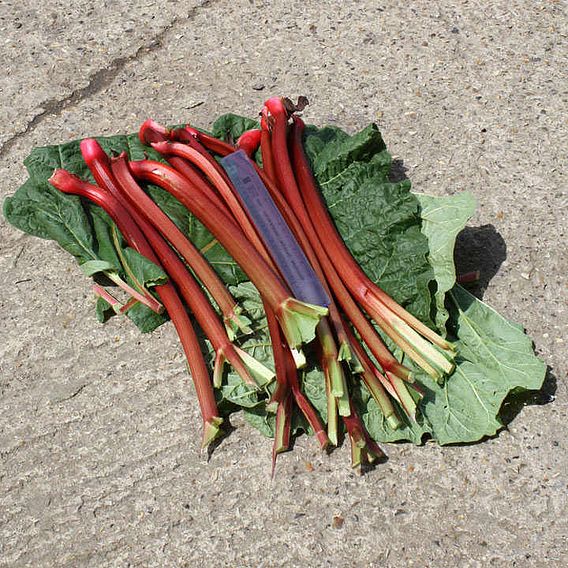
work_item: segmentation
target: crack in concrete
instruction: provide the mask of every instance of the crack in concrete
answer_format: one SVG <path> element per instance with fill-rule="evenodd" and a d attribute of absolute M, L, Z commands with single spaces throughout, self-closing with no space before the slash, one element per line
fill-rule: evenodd
<path fill-rule="evenodd" d="M 42 105 L 43 110 L 32 118 L 27 124 L 25 128 L 9 138 L 0 148 L 0 159 L 4 157 L 19 140 L 25 137 L 41 124 L 46 118 L 59 115 L 66 109 L 74 106 L 94 95 L 99 93 L 112 84 L 120 72 L 131 62 L 137 60 L 140 56 L 155 52 L 163 46 L 163 41 L 170 32 L 182 21 L 186 22 L 194 18 L 200 9 L 208 7 L 215 0 L 204 0 L 189 11 L 186 17 L 176 17 L 160 30 L 148 43 L 138 47 L 134 53 L 114 59 L 108 65 L 89 76 L 85 87 L 75 89 L 67 96 L 61 99 L 50 99 Z"/>

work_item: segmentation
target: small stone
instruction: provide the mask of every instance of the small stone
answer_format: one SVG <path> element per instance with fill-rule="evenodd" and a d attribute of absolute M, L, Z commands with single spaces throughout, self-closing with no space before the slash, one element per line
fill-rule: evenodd
<path fill-rule="evenodd" d="M 338 514 L 337 514 L 333 516 L 332 523 L 332 528 L 337 529 L 339 529 L 343 527 L 344 523 L 344 519 L 342 515 Z"/>
<path fill-rule="evenodd" d="M 257 83 L 252 86 L 252 89 L 256 91 L 262 91 L 265 87 L 265 85 L 263 84 Z"/>

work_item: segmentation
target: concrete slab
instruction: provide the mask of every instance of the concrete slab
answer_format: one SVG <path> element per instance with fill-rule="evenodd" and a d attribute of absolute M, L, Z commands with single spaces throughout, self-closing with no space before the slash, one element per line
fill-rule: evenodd
<path fill-rule="evenodd" d="M 454 448 L 388 446 L 389 462 L 361 478 L 350 471 L 347 447 L 322 457 L 311 439 L 300 438 L 293 452 L 282 457 L 275 481 L 270 481 L 270 443 L 240 421 L 209 461 L 198 451 L 198 409 L 175 336 L 169 325 L 151 336 L 141 336 L 125 321 L 112 321 L 103 328 L 95 322 L 88 284 L 70 258 L 52 244 L 23 236 L 2 222 L 0 226 L 0 309 L 5 325 L 0 346 L 2 373 L 0 380 L 0 566 L 464 566 L 562 566 L 568 563 L 566 420 L 567 255 L 563 242 L 568 218 L 565 180 L 567 136 L 565 84 L 567 17 L 563 3 L 509 1 L 432 3 L 426 2 L 280 2 L 210 1 L 194 9 L 187 3 L 122 2 L 96 9 L 88 31 L 93 39 L 88 56 L 76 55 L 84 43 L 79 14 L 93 3 L 77 3 L 59 13 L 60 48 L 47 22 L 63 6 L 51 0 L 33 9 L 24 2 L 2 4 L 5 45 L 35 46 L 36 52 L 5 51 L 3 64 L 12 66 L 2 89 L 1 115 L 9 126 L 0 155 L 0 190 L 2 197 L 14 191 L 25 176 L 20 162 L 33 147 L 89 135 L 133 131 L 148 115 L 165 122 L 188 120 L 204 126 L 226 111 L 254 115 L 269 94 L 307 95 L 312 102 L 305 115 L 316 124 L 336 124 L 353 131 L 374 120 L 379 122 L 390 150 L 402 163 L 416 190 L 442 195 L 469 189 L 480 203 L 468 237 L 492 277 L 484 298 L 505 315 L 526 326 L 558 387 L 554 404 L 525 407 L 506 432 L 482 444 Z M 29 71 L 34 59 L 48 67 L 50 48 L 61 61 L 55 71 Z M 104 80 L 89 89 L 93 75 L 106 69 Z M 336 514 L 345 520 L 340 529 L 332 520 Z M 54 72 L 62 78 L 61 88 L 53 85 Z M 144 10 L 156 19 L 137 16 Z M 13 26 L 18 14 L 23 28 Z"/>
<path fill-rule="evenodd" d="M 84 0 L 69 2 L 58 0 L 40 3 L 29 0 L 4 1 L 0 6 L 0 35 L 3 39 L 0 51 L 0 61 L 5 77 L 0 88 L 0 119 L 3 126 L 0 135 L 0 148 L 16 136 L 26 133 L 45 117 L 99 90 L 111 81 L 118 70 L 139 53 L 159 49 L 163 35 L 178 22 L 190 20 L 194 9 L 203 3 L 197 0 L 181 3 L 176 0 L 134 2 L 126 0 L 95 2 Z"/>

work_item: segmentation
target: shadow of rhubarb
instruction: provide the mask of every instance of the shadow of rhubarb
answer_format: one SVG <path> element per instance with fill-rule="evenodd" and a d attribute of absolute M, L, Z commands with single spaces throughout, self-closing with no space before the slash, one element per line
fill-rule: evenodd
<path fill-rule="evenodd" d="M 468 291 L 481 300 L 492 278 L 496 275 L 507 256 L 507 249 L 505 241 L 492 224 L 475 227 L 466 227 L 457 236 L 454 255 L 457 275 L 464 275 L 479 270 L 479 280 L 466 284 Z"/>
<path fill-rule="evenodd" d="M 541 389 L 537 391 L 523 391 L 518 393 L 512 392 L 505 400 L 500 410 L 499 417 L 506 428 L 526 406 L 543 406 L 551 403 L 556 399 L 555 395 L 557 388 L 557 379 L 550 366 L 547 365 L 545 378 Z"/>
<path fill-rule="evenodd" d="M 389 181 L 395 183 L 403 181 L 408 179 L 407 173 L 408 169 L 404 164 L 403 160 L 398 159 L 394 159 L 391 164 L 391 169 L 389 173 Z"/>

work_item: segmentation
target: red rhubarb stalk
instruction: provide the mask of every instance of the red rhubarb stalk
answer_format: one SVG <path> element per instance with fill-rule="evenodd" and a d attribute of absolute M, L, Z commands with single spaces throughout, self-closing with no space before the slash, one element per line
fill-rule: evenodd
<path fill-rule="evenodd" d="M 337 400 L 338 407 L 341 414 L 349 413 L 348 400 L 348 393 L 345 376 L 339 360 L 339 356 L 331 329 L 326 318 L 322 318 L 318 324 L 316 334 L 322 348 L 320 357 L 324 373 L 327 381 L 331 386 L 330 391 Z M 234 215 L 246 219 L 240 224 L 246 236 L 256 247 L 270 266 L 276 270 L 268 252 L 249 221 L 246 212 L 235 194 L 231 185 L 222 186 L 222 181 L 218 180 L 216 185 L 223 196 L 227 195 L 226 199 Z M 273 329 L 270 334 L 273 341 L 278 339 Z M 255 141 L 259 142 L 259 138 L 255 134 Z M 333 439 L 337 441 L 337 436 L 332 434 Z M 271 312 L 269 307 L 266 312 Z M 336 405 L 335 400 L 332 405 Z"/>
<path fill-rule="evenodd" d="M 383 415 L 393 430 L 398 429 L 402 424 L 391 401 L 385 392 L 388 392 L 395 400 L 399 400 L 397 392 L 387 378 L 379 372 L 362 346 L 355 338 L 352 331 L 347 328 L 355 354 L 362 367 L 362 371 L 360 375 L 367 389 L 379 407 Z"/>
<path fill-rule="evenodd" d="M 271 136 L 269 131 L 267 122 L 265 117 L 263 116 L 261 120 L 262 131 L 261 132 L 261 139 L 260 143 L 262 160 L 262 168 L 266 176 L 274 183 L 276 179 L 274 163 L 272 152 Z"/>
<path fill-rule="evenodd" d="M 237 147 L 245 151 L 248 156 L 251 160 L 259 147 L 261 138 L 261 130 L 257 129 L 253 129 L 246 131 L 238 138 L 237 143 Z"/>
<path fill-rule="evenodd" d="M 320 233 L 325 235 L 329 245 L 326 250 L 344 283 L 359 302 L 388 335 L 414 360 L 436 379 L 451 372 L 455 366 L 450 360 L 453 356 L 453 348 L 450 344 L 397 304 L 377 286 L 369 280 L 353 258 L 340 237 L 318 191 L 302 147 L 303 121 L 297 117 L 293 117 L 292 147 L 296 175 L 303 194 L 290 198 L 296 200 L 301 197 L 310 211 L 314 224 Z M 274 117 L 273 145 L 281 145 L 282 137 L 286 135 L 287 116 L 282 104 L 278 105 L 272 99 L 266 104 Z M 439 351 L 425 340 L 419 333 L 440 347 L 444 353 Z"/>
<path fill-rule="evenodd" d="M 81 141 L 81 151 L 87 165 L 99 185 L 116 197 L 141 229 L 147 239 L 159 258 L 169 276 L 174 280 L 201 327 L 210 340 L 216 353 L 214 380 L 215 386 L 220 386 L 224 364 L 228 361 L 246 383 L 264 385 L 272 379 L 273 373 L 252 357 L 232 344 L 226 332 L 219 322 L 216 314 L 203 291 L 178 256 L 168 245 L 153 226 L 140 212 L 145 206 L 140 199 L 141 189 L 131 175 L 125 155 L 115 159 L 113 165 L 98 143 L 93 138 Z M 121 184 L 116 180 L 115 173 L 120 176 Z"/>
<path fill-rule="evenodd" d="M 215 167 L 211 165 L 210 160 L 202 155 L 202 150 L 197 146 L 189 147 L 179 143 L 162 143 L 152 145 L 161 154 L 168 155 L 173 154 L 181 159 L 192 160 L 211 180 L 214 186 L 223 199 L 227 209 L 217 207 L 218 211 L 230 211 L 229 215 L 233 217 L 248 240 L 256 249 L 270 268 L 277 274 L 278 270 L 271 258 L 269 253 L 256 231 L 254 226 L 227 176 L 221 176 Z M 216 196 L 208 186 L 200 185 L 199 188 L 204 196 L 212 201 Z M 268 318 L 272 315 L 273 309 L 265 298 L 263 298 L 263 306 Z M 275 335 L 272 329 L 271 338 L 273 343 L 278 342 L 279 335 Z M 303 359 L 296 363 L 303 367 Z M 317 329 L 321 327 L 321 321 Z M 281 392 L 277 388 L 277 393 Z"/>
<path fill-rule="evenodd" d="M 477 271 L 473 271 L 458 275 L 457 278 L 457 282 L 460 284 L 469 284 L 478 282 L 480 279 L 480 270 L 475 270 Z"/>
<path fill-rule="evenodd" d="M 302 197 L 312 212 L 319 225 L 325 230 L 330 233 L 330 237 L 334 243 L 334 252 L 341 261 L 341 266 L 346 265 L 345 271 L 352 270 L 364 284 L 374 296 L 413 328 L 442 349 L 453 351 L 454 347 L 399 305 L 366 276 L 347 248 L 339 235 L 317 188 L 308 163 L 303 150 L 302 139 L 305 126 L 301 118 L 293 115 L 292 144 L 293 152 L 296 158 L 294 162 L 302 191 Z"/>
<path fill-rule="evenodd" d="M 250 220 L 239 199 L 233 190 L 230 183 L 220 174 L 216 168 L 212 166 L 211 162 L 196 149 L 181 143 L 160 142 L 152 144 L 152 147 L 161 154 L 166 155 L 174 155 L 190 161 L 208 176 L 216 189 L 247 237 L 252 240 L 254 245 L 258 247 L 263 247 L 254 227 Z"/>
<path fill-rule="evenodd" d="M 384 369 L 388 369 L 404 380 L 412 381 L 410 372 L 407 368 L 400 364 L 385 346 L 380 337 L 353 300 L 349 292 L 339 277 L 333 265 L 329 259 L 318 237 L 312 231 L 312 239 L 306 233 L 312 225 L 307 215 L 303 215 L 303 224 L 298 219 L 295 213 L 279 191 L 275 184 L 270 181 L 262 170 L 258 169 L 258 172 L 280 211 L 296 236 L 320 279 L 325 285 L 326 291 L 331 298 L 330 288 L 332 289 L 335 297 L 375 357 Z M 345 336 L 344 326 L 337 323 L 340 318 L 333 302 L 330 306 L 330 315 L 340 342 L 340 354 L 349 348 L 349 342 Z M 348 356 L 341 356 L 343 360 Z"/>
<path fill-rule="evenodd" d="M 272 269 L 257 250 L 245 237 L 236 223 L 220 211 L 212 208 L 208 199 L 188 183 L 183 177 L 170 167 L 153 161 L 130 162 L 130 167 L 135 177 L 151 182 L 167 190 L 191 211 L 219 241 L 220 243 L 242 268 L 274 311 L 290 346 L 294 348 L 313 339 L 318 321 L 327 313 L 327 309 L 302 302 L 290 296 L 288 289 L 279 276 Z"/>
<path fill-rule="evenodd" d="M 200 252 L 164 212 L 153 201 L 132 178 L 127 165 L 125 155 L 121 155 L 121 158 L 112 162 L 112 172 L 133 206 L 163 235 L 186 261 L 190 267 L 209 292 L 221 310 L 227 331 L 232 339 L 236 330 L 240 329 L 246 333 L 251 333 L 246 321 L 240 316 L 242 310 L 237 304 L 220 278 Z"/>
<path fill-rule="evenodd" d="M 223 421 L 218 412 L 208 370 L 201 351 L 198 339 L 183 305 L 175 289 L 170 282 L 155 287 L 179 335 L 188 363 L 200 406 L 204 424 L 203 438 L 202 443 L 204 447 L 210 444 L 220 432 L 220 425 Z M 103 208 L 116 224 L 130 246 L 159 266 L 160 262 L 140 229 L 128 212 L 115 197 L 108 192 L 98 187 L 83 181 L 64 170 L 59 169 L 55 171 L 49 181 L 55 188 L 63 192 L 78 195 L 88 199 Z"/>
<path fill-rule="evenodd" d="M 288 393 L 283 402 L 279 404 L 276 413 L 275 430 L 272 454 L 272 477 L 274 477 L 277 456 L 290 448 L 292 425 L 293 405 L 292 407 L 293 397 L 291 393 Z"/>
<path fill-rule="evenodd" d="M 139 130 L 139 138 L 142 143 L 149 146 L 153 143 L 158 142 L 163 142 L 174 138 L 176 130 L 171 130 L 149 118 L 142 125 Z M 185 160 L 176 156 L 167 156 L 168 163 L 188 179 L 193 184 L 207 183 L 205 176 L 203 176 L 190 164 Z"/>
<path fill-rule="evenodd" d="M 229 178 L 225 171 L 216 159 L 208 151 L 201 143 L 198 138 L 189 134 L 185 129 L 175 130 L 171 140 L 182 142 L 197 153 L 195 154 L 194 159 L 187 159 L 201 169 L 205 174 L 209 176 L 209 170 L 215 170 L 218 176 L 222 177 L 226 182 L 230 184 Z M 201 163 L 209 162 L 209 168 L 202 167 Z M 195 156 L 200 155 L 200 159 Z"/>
<path fill-rule="evenodd" d="M 233 145 L 218 139 L 206 133 L 196 129 L 187 124 L 183 129 L 176 129 L 173 133 L 174 140 L 175 139 L 183 142 L 187 140 L 186 136 L 191 136 L 201 143 L 205 148 L 213 153 L 223 157 L 230 154 L 235 151 L 235 147 Z"/>
<path fill-rule="evenodd" d="M 302 392 L 294 363 L 290 356 L 288 363 L 289 372 L 288 377 L 294 398 L 300 410 L 308 422 L 314 433 L 320 445 L 321 449 L 325 449 L 330 445 L 330 441 L 327 435 L 326 430 L 320 418 L 308 399 Z"/>
<path fill-rule="evenodd" d="M 139 141 L 149 146 L 152 142 L 157 142 L 169 139 L 171 135 L 172 131 L 164 126 L 151 119 L 147 119 L 141 126 L 138 132 Z"/>
<path fill-rule="evenodd" d="M 343 421 L 345 425 L 350 438 L 352 457 L 352 467 L 358 467 L 366 458 L 370 464 L 377 460 L 385 457 L 384 452 L 369 435 L 356 411 L 351 401 L 351 416 L 343 417 Z"/>

